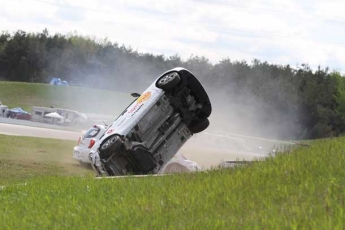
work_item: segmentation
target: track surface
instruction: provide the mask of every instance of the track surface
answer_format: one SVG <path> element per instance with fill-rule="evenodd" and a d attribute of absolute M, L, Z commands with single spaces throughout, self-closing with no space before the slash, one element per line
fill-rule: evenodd
<path fill-rule="evenodd" d="M 50 138 L 68 140 L 77 140 L 78 138 L 81 134 L 81 132 L 68 131 L 55 129 L 42 128 L 38 127 L 27 126 L 21 125 L 17 125 L 2 123 L 0 123 L 0 134 L 10 135 L 23 136 L 28 136 L 46 138 Z"/>
<path fill-rule="evenodd" d="M 188 158 L 198 163 L 201 167 L 208 168 L 213 166 L 217 166 L 221 161 L 226 160 L 251 160 L 255 158 L 259 158 L 265 156 L 258 154 L 253 154 L 237 153 L 229 151 L 222 149 L 216 149 L 211 145 L 205 146 L 202 140 L 198 141 L 198 137 L 196 137 L 186 143 L 186 145 L 179 151 L 183 154 Z M 56 129 L 43 128 L 30 126 L 9 124 L 4 123 L 0 123 L 0 134 L 22 136 L 28 136 L 46 138 L 50 138 L 68 140 L 77 140 L 79 136 L 81 136 L 82 132 L 60 130 Z"/>

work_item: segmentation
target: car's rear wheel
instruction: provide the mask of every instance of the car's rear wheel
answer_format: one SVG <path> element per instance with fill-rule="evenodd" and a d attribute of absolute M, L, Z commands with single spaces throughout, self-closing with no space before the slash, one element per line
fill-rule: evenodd
<path fill-rule="evenodd" d="M 160 78 L 157 82 L 156 86 L 164 90 L 169 90 L 173 88 L 179 83 L 181 79 L 178 73 L 176 72 L 172 72 Z"/>
<path fill-rule="evenodd" d="M 209 125 L 210 123 L 208 119 L 209 118 L 206 118 L 202 119 L 202 120 L 195 123 L 192 123 L 189 127 L 190 131 L 193 133 L 197 133 L 201 132 L 206 129 Z"/>
<path fill-rule="evenodd" d="M 164 171 L 164 173 L 170 174 L 173 173 L 178 173 L 189 172 L 189 169 L 186 167 L 178 163 L 172 163 L 168 165 Z"/>

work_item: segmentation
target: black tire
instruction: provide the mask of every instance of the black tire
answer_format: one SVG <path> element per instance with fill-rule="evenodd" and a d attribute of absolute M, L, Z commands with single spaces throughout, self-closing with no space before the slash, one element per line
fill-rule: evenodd
<path fill-rule="evenodd" d="M 114 152 L 120 147 L 121 143 L 118 139 L 120 138 L 116 135 L 113 135 L 106 139 L 101 145 L 99 149 L 101 154 L 101 158 L 104 159 L 110 157 L 110 155 Z"/>
<path fill-rule="evenodd" d="M 189 127 L 190 131 L 193 133 L 197 133 L 201 132 L 206 129 L 209 125 L 210 123 L 208 119 L 209 118 L 204 118 L 204 119 L 196 123 L 192 123 Z"/>
<path fill-rule="evenodd" d="M 105 168 L 107 171 L 110 177 L 111 176 L 117 176 L 124 175 L 124 174 L 120 172 L 114 164 L 110 163 L 111 164 L 105 164 Z"/>
<path fill-rule="evenodd" d="M 172 163 L 168 165 L 164 171 L 165 174 L 180 173 L 189 172 L 189 169 L 186 167 L 178 163 Z"/>
<path fill-rule="evenodd" d="M 178 73 L 176 72 L 172 72 L 162 77 L 158 80 L 156 85 L 157 87 L 162 89 L 166 91 L 166 90 L 170 90 L 174 88 L 179 83 L 181 79 Z"/>

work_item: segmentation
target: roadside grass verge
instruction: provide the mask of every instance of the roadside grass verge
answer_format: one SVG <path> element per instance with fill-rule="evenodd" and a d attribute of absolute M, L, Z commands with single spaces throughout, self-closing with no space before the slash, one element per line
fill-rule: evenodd
<path fill-rule="evenodd" d="M 1 135 L 0 133 L 0 185 L 8 184 L 14 182 L 25 181 L 30 178 L 49 175 L 78 175 L 83 176 L 93 171 L 89 169 L 82 167 L 77 161 L 72 158 L 73 148 L 77 143 L 74 141 L 43 138 L 28 137 Z"/>
<path fill-rule="evenodd" d="M 96 179 L 92 177 L 71 177 L 53 176 L 32 178 L 29 182 L 23 185 L 11 184 L 0 189 L 0 229 L 7 229 L 345 229 L 345 223 L 345 137 L 312 142 L 311 147 L 294 149 L 262 161 L 255 162 L 247 167 L 232 169 L 211 170 L 204 172 L 155 177 L 104 179 Z"/>
<path fill-rule="evenodd" d="M 52 86 L 47 84 L 14 82 L 0 81 L 0 100 L 4 104 L 9 106 L 9 108 L 20 107 L 30 112 L 32 110 L 32 106 L 43 106 L 48 107 L 53 106 L 59 108 L 63 108 L 75 110 L 86 113 L 95 113 L 112 114 L 119 114 L 133 99 L 129 94 L 112 91 L 73 86 L 66 87 L 60 86 Z M 111 101 L 112 106 L 108 106 Z"/>

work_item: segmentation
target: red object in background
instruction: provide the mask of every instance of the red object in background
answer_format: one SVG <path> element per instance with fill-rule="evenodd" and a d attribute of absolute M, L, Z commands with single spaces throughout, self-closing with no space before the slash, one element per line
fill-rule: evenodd
<path fill-rule="evenodd" d="M 27 120 L 31 120 L 31 114 L 27 112 L 19 107 L 15 107 L 17 108 L 10 109 L 7 116 L 11 118 L 18 119 Z"/>
<path fill-rule="evenodd" d="M 31 114 L 18 113 L 14 115 L 14 118 L 24 120 L 31 120 Z"/>

